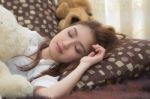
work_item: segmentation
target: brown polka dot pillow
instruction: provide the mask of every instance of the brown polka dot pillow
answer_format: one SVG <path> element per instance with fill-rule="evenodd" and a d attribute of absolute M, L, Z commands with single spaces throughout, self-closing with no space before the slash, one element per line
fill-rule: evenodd
<path fill-rule="evenodd" d="M 75 88 L 75 90 L 78 90 L 91 89 L 99 87 L 104 84 L 111 83 L 116 83 L 124 80 L 125 79 L 132 78 L 136 78 L 144 72 L 149 70 L 150 68 L 150 41 L 146 40 L 132 39 L 127 39 L 123 41 L 119 47 L 114 50 L 110 56 L 99 63 L 93 66 L 86 72 L 85 73 L 77 84 Z"/>
<path fill-rule="evenodd" d="M 39 32 L 41 35 L 45 36 L 49 36 L 51 39 L 57 32 L 57 20 L 55 16 L 55 11 L 56 7 L 53 1 L 54 0 L 0 0 L 0 4 L 4 6 L 6 8 L 13 12 L 17 19 L 20 25 L 27 27 L 32 30 Z"/>

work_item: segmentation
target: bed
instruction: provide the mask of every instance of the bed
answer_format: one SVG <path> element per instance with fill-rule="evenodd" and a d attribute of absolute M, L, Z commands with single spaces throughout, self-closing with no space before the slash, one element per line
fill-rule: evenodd
<path fill-rule="evenodd" d="M 103 99 L 149 99 L 150 95 L 150 72 L 149 74 L 150 66 L 150 41 L 148 40 L 136 39 L 125 39 L 120 46 L 113 51 L 110 57 L 109 57 L 105 59 L 101 62 L 92 67 L 82 76 L 80 80 L 76 85 L 71 94 L 72 95 L 61 97 L 60 99 L 98 99 L 102 98 Z M 1 4 L 5 7 L 10 10 L 16 15 L 18 22 L 22 25 L 38 32 L 43 36 L 47 36 L 50 39 L 55 36 L 58 32 L 58 20 L 55 14 L 56 6 L 53 0 L 0 0 L 0 4 Z M 67 71 L 65 72 L 71 72 L 69 71 L 65 70 Z M 61 75 L 63 76 L 63 72 Z"/>

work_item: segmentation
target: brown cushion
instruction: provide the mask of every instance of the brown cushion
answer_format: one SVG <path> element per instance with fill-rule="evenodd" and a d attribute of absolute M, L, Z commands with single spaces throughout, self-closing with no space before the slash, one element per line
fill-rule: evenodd
<path fill-rule="evenodd" d="M 49 36 L 51 39 L 57 32 L 57 20 L 55 16 L 55 11 L 56 7 L 54 3 L 52 1 L 54 0 L 0 0 L 0 4 L 1 4 L 6 8 L 10 10 L 15 14 L 18 21 L 20 25 L 27 27 L 32 30 L 39 32 L 41 35 L 45 36 Z"/>
<path fill-rule="evenodd" d="M 109 57 L 104 59 L 104 60 L 88 69 L 77 84 L 74 90 L 80 90 L 91 89 L 96 88 L 108 83 L 115 83 L 123 81 L 125 79 L 130 78 L 136 78 L 144 72 L 145 70 L 148 71 L 150 67 L 150 41 L 146 40 L 134 39 L 125 39 L 118 48 L 115 49 Z M 65 75 L 67 72 L 68 71 L 65 71 Z M 63 75 L 62 73 L 62 77 L 64 77 Z"/>
<path fill-rule="evenodd" d="M 92 67 L 86 72 L 78 83 L 76 87 L 76 89 L 93 88 L 97 86 L 98 85 L 109 83 L 115 83 L 124 79 L 129 78 L 135 78 L 142 74 L 144 70 L 148 71 L 150 67 L 150 41 L 146 40 L 130 39 L 126 39 L 122 44 L 122 45 L 115 49 L 110 57 L 102 61 L 96 65 Z"/>

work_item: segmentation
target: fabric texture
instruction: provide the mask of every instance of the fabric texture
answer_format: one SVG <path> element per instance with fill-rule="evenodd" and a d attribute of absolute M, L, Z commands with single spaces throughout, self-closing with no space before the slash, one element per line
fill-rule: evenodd
<path fill-rule="evenodd" d="M 56 7 L 54 1 L 55 0 L 0 0 L 0 4 L 10 11 L 15 15 L 17 20 L 19 24 L 32 30 L 32 33 L 27 37 L 31 38 L 30 42 L 31 42 L 29 46 L 25 50 L 24 54 L 28 56 L 30 55 L 38 49 L 38 45 L 42 43 L 43 41 L 42 37 L 39 35 L 46 36 L 47 36 L 51 39 L 57 32 L 58 34 L 57 24 L 58 22 L 56 17 L 55 16 L 55 11 Z M 36 86 L 38 85 L 41 86 L 48 87 L 49 83 L 48 85 L 48 82 L 51 82 L 51 84 L 57 82 L 58 77 L 45 76 L 43 77 L 45 78 L 41 77 L 38 79 L 33 80 L 32 84 Z M 20 58 L 16 58 L 9 61 L 8 65 L 10 65 L 11 66 L 17 64 L 18 66 L 22 64 L 27 64 L 31 62 L 31 59 L 28 58 L 28 59 L 22 56 L 18 57 Z M 32 77 L 30 76 L 34 76 L 38 73 L 36 72 L 40 73 L 42 69 L 37 66 L 38 67 L 32 70 L 27 73 L 21 74 L 29 79 Z M 53 62 L 49 60 L 45 60 L 41 59 L 39 64 L 44 66 L 43 67 L 46 69 L 49 68 L 49 65 L 53 65 L 54 62 Z M 17 71 L 16 66 L 13 66 L 15 68 L 11 69 L 13 72 L 13 73 Z M 47 83 L 43 83 L 43 82 L 47 82 Z M 37 34 L 38 32 L 40 35 Z M 20 73 L 22 72 L 17 72 Z M 36 33 L 35 32 L 36 30 Z M 19 59 L 21 60 L 18 60 Z"/>
<path fill-rule="evenodd" d="M 125 39 L 120 46 L 113 51 L 112 50 L 112 54 L 107 58 L 95 65 L 90 68 L 85 73 L 77 84 L 74 90 L 78 90 L 93 89 L 101 86 L 105 84 L 112 83 L 118 83 L 123 81 L 126 79 L 134 79 L 140 76 L 143 72 L 148 71 L 149 71 L 150 67 L 150 41 L 146 40 L 134 39 Z M 65 73 L 67 72 L 66 70 Z"/>
<path fill-rule="evenodd" d="M 150 13 L 149 14 L 150 5 L 149 7 L 150 1 L 150 0 L 132 0 L 132 3 L 131 0 L 89 0 L 89 1 L 91 5 L 92 13 L 93 17 L 99 21 L 100 22 L 115 27 L 116 31 L 118 31 L 127 35 L 129 36 L 127 37 L 134 38 L 146 39 L 150 40 L 150 32 L 149 34 L 150 28 L 150 23 L 149 19 Z"/>
<path fill-rule="evenodd" d="M 2 5 L 6 8 L 13 12 L 13 13 L 16 17 L 17 20 L 21 25 L 26 27 L 32 30 L 36 31 L 41 34 L 41 35 L 50 37 L 51 38 L 58 32 L 57 25 L 57 19 L 55 15 L 55 11 L 56 7 L 53 1 L 54 0 L 0 0 L 0 4 Z"/>
<path fill-rule="evenodd" d="M 149 71 L 150 67 L 150 41 L 145 40 L 127 39 L 122 44 L 122 45 L 112 52 L 112 55 L 108 58 L 102 61 L 93 67 L 88 70 L 81 79 L 77 85 L 76 88 L 81 89 L 85 87 L 92 88 L 96 87 L 98 85 L 109 83 L 115 83 L 120 82 L 125 79 L 128 78 L 136 78 L 142 74 L 145 70 L 148 71 Z"/>
<path fill-rule="evenodd" d="M 31 84 L 35 87 L 40 86 L 48 88 L 49 87 L 53 85 L 58 82 L 58 78 L 60 77 L 55 77 L 47 75 L 45 75 L 43 76 L 38 78 L 32 81 Z"/>
<path fill-rule="evenodd" d="M 150 97 L 150 73 L 147 74 L 142 76 L 137 80 L 138 79 L 134 80 L 126 81 L 121 84 L 116 84 L 114 85 L 110 84 L 106 86 L 101 86 L 101 88 L 94 90 L 84 91 L 80 91 L 74 92 L 70 95 L 58 98 L 59 99 L 149 99 Z"/>
<path fill-rule="evenodd" d="M 29 80 L 30 80 L 35 77 L 36 77 L 42 73 L 44 71 L 50 68 L 52 68 L 56 66 L 57 65 L 59 65 L 56 62 L 50 59 L 41 59 L 37 65 L 37 66 L 32 69 L 28 71 L 22 71 L 17 67 L 21 67 L 20 68 L 28 65 L 32 63 L 32 59 L 26 56 L 29 56 L 36 52 L 41 44 L 42 43 L 44 42 L 44 38 L 41 37 L 38 33 L 34 31 L 30 31 L 29 35 L 27 35 L 29 39 L 30 43 L 24 51 L 23 55 L 17 56 L 12 58 L 6 62 L 7 65 L 9 69 L 12 74 L 18 74 L 23 76 Z M 49 87 L 49 86 L 54 84 L 54 83 L 58 82 L 58 80 L 59 76 L 56 77 L 48 75 L 44 75 L 39 78 L 34 79 L 31 83 L 34 87 L 39 86 L 45 87 Z"/>
<path fill-rule="evenodd" d="M 83 76 L 77 84 L 75 88 L 75 90 L 88 89 L 94 88 L 99 86 L 103 84 L 120 82 L 121 81 L 127 78 L 135 78 L 142 74 L 145 70 L 149 72 L 150 60 L 150 41 L 144 40 L 143 40 L 128 39 L 124 41 L 120 47 L 113 51 L 111 56 L 90 68 Z M 20 24 L 30 29 L 38 32 L 42 35 L 45 36 L 49 36 L 51 39 L 58 32 L 57 23 L 58 23 L 57 19 L 55 15 L 55 11 L 56 7 L 53 1 L 54 0 L 0 0 L 0 4 L 1 4 L 5 7 L 10 10 L 15 14 L 17 19 L 19 23 Z"/>

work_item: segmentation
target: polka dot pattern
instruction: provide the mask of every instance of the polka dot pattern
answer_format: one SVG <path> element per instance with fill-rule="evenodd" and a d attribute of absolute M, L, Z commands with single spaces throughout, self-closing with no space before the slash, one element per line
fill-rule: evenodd
<path fill-rule="evenodd" d="M 112 83 L 116 83 L 128 78 L 134 78 L 134 79 L 141 75 L 143 72 L 144 71 L 149 71 L 150 69 L 150 41 L 146 40 L 132 39 L 125 39 L 122 44 L 112 52 L 111 56 L 90 68 L 83 76 L 79 82 L 76 86 L 74 90 L 92 89 L 97 88 L 104 84 Z"/>
<path fill-rule="evenodd" d="M 50 37 L 51 38 L 58 32 L 57 25 L 57 19 L 55 15 L 55 11 L 56 7 L 54 3 L 52 1 L 54 0 L 0 0 L 0 4 L 1 4 L 6 8 L 13 12 L 16 17 L 16 18 L 18 21 L 18 23 L 32 30 L 39 32 L 41 35 Z"/>

